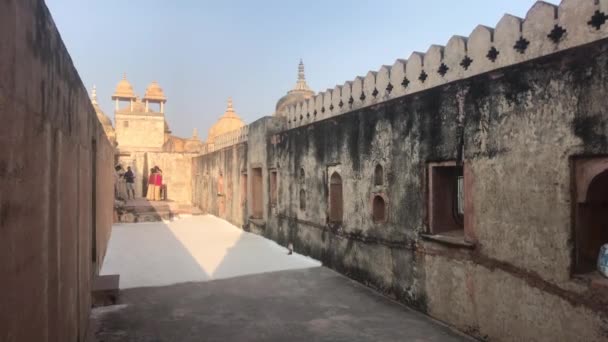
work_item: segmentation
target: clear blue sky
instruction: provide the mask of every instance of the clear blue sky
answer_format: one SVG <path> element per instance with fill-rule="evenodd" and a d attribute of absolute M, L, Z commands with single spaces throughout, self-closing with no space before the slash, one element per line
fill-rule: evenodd
<path fill-rule="evenodd" d="M 142 96 L 148 83 L 157 80 L 168 98 L 166 109 L 167 119 L 175 135 L 190 136 L 193 128 L 198 128 L 200 138 L 206 138 L 208 129 L 224 111 L 227 97 L 233 96 L 235 111 L 248 123 L 274 112 L 275 102 L 295 84 L 299 59 L 304 59 L 308 84 L 318 92 L 378 69 L 384 64 L 392 64 L 396 58 L 407 58 L 412 51 L 426 51 L 431 44 L 445 45 L 452 35 L 468 35 L 478 23 L 494 27 L 504 12 L 523 17 L 535 1 L 529 0 L 493 1 L 488 0 L 394 1 L 325 0 L 297 1 L 262 0 L 258 1 L 154 0 L 114 0 L 94 1 L 72 0 L 46 0 L 57 26 L 79 72 L 88 89 L 96 83 L 102 109 L 113 119 L 113 106 L 110 96 L 125 71 L 138 96 Z"/>

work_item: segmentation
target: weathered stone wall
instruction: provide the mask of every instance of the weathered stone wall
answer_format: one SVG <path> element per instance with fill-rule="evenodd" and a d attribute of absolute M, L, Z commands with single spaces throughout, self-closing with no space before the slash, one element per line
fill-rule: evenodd
<path fill-rule="evenodd" d="M 205 212 L 223 218 L 237 226 L 241 227 L 247 220 L 246 207 L 248 190 L 244 189 L 247 185 L 243 177 L 247 177 L 247 144 L 238 144 L 209 154 L 204 158 L 199 157 L 193 159 L 192 168 L 192 183 L 193 189 L 192 204 L 199 207 Z"/>
<path fill-rule="evenodd" d="M 115 127 L 117 141 L 119 150 L 124 151 L 130 151 L 134 150 L 141 151 L 152 150 L 161 151 L 165 141 L 165 124 L 164 115 L 160 113 L 147 112 L 149 113 L 132 113 L 126 114 L 116 113 L 115 118 L 116 122 Z"/>
<path fill-rule="evenodd" d="M 43 1 L 0 1 L 0 175 L 0 275 L 0 341 L 84 341 L 91 303 L 91 283 L 103 260 L 111 229 L 113 198 L 113 149 L 106 137 L 88 95 Z"/>
<path fill-rule="evenodd" d="M 246 154 L 227 160 L 220 152 L 195 158 L 194 165 L 204 165 L 211 176 L 221 167 L 242 170 L 245 164 L 250 176 L 252 167 L 263 168 L 264 216 L 258 220 L 247 219 L 245 227 L 284 244 L 293 242 L 297 251 L 321 260 L 326 265 L 480 338 L 504 341 L 539 340 L 573 340 L 600 341 L 608 338 L 608 289 L 573 275 L 572 156 L 608 156 L 608 118 L 606 97 L 608 72 L 608 40 L 594 43 L 391 100 L 297 128 L 281 130 L 285 122 L 260 120 L 250 126 Z M 429 237 L 428 189 L 429 177 L 427 173 L 429 162 L 459 161 L 463 163 L 465 176 L 465 231 L 460 243 L 447 243 Z M 342 224 L 328 223 L 329 175 L 339 172 L 343 183 L 344 215 Z M 372 197 L 375 193 L 384 196 L 388 210 L 387 222 L 375 223 L 372 219 Z M 274 209 L 269 202 L 271 169 L 278 172 L 278 201 Z M 384 168 L 383 185 L 374 185 L 374 169 L 378 163 Z M 195 182 L 195 193 L 210 193 L 214 183 Z M 245 214 L 237 212 L 222 216 L 235 223 Z M 246 216 L 251 217 L 251 195 L 249 191 Z M 301 190 L 306 194 L 305 209 L 300 208 Z M 207 208 L 212 208 L 213 198 L 207 197 Z"/>

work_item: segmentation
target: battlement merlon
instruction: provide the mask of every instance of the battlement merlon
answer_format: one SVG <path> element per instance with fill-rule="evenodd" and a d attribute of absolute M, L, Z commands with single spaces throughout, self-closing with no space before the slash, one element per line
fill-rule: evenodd
<path fill-rule="evenodd" d="M 407 60 L 398 59 L 390 66 L 384 65 L 377 71 L 369 71 L 365 77 L 358 76 L 353 80 L 319 93 L 312 98 L 287 107 L 282 114 L 287 117 L 288 127 L 292 128 L 307 124 L 395 98 L 519 63 L 608 37 L 608 0 L 563 0 L 558 6 L 542 1 L 537 1 L 527 13 L 524 19 L 506 13 L 493 28 L 481 25 L 477 26 L 468 37 L 458 36 L 451 37 L 445 46 L 431 45 L 425 53 L 413 52 Z"/>

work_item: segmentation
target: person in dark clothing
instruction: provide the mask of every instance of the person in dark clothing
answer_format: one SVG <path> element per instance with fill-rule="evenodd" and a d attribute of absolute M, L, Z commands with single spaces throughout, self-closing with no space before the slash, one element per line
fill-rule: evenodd
<path fill-rule="evenodd" d="M 131 167 L 127 167 L 127 171 L 124 175 L 127 191 L 127 197 L 133 199 L 135 198 L 135 191 L 134 186 L 135 176 L 131 169 Z"/>

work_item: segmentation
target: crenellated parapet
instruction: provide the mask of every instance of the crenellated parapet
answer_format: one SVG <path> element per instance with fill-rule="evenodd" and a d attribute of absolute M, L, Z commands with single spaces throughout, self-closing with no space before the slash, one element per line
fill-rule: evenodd
<path fill-rule="evenodd" d="M 235 130 L 216 136 L 213 143 L 206 145 L 206 149 L 202 154 L 210 153 L 224 148 L 230 146 L 244 142 L 246 142 L 248 138 L 248 134 L 249 126 L 245 125 Z"/>
<path fill-rule="evenodd" d="M 451 37 L 445 46 L 431 45 L 425 53 L 413 52 L 407 60 L 398 59 L 391 65 L 384 65 L 377 71 L 373 71 L 318 94 L 311 98 L 287 107 L 280 114 L 287 117 L 289 128 L 301 126 L 395 98 L 519 63 L 608 37 L 608 0 L 563 0 L 558 6 L 537 0 L 523 19 L 506 13 L 494 27 L 477 26 L 468 37 L 458 36 Z"/>

